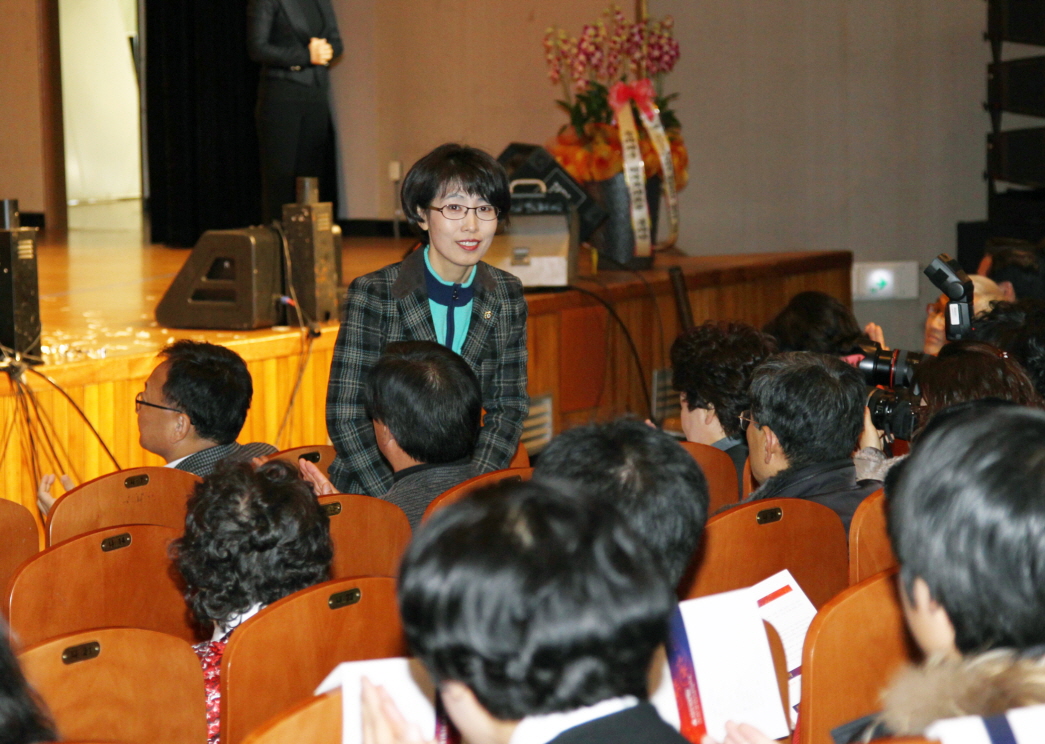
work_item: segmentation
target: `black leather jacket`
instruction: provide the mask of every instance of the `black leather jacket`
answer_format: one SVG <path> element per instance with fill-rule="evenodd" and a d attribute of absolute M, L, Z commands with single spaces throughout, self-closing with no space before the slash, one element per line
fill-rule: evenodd
<path fill-rule="evenodd" d="M 330 0 L 316 0 L 322 15 L 323 23 L 321 28 L 310 28 L 307 15 L 302 11 L 299 0 L 250 0 L 247 13 L 248 21 L 247 45 L 250 58 L 262 65 L 262 76 L 272 79 L 283 79 L 305 85 L 325 88 L 329 87 L 329 71 L 327 66 L 311 65 L 308 45 L 311 38 L 325 38 L 332 46 L 335 59 L 343 53 L 343 45 Z"/>

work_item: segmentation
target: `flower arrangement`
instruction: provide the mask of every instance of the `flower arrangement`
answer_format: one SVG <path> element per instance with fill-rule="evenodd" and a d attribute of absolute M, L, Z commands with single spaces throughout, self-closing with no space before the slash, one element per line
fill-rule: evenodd
<path fill-rule="evenodd" d="M 571 37 L 562 28 L 549 28 L 545 35 L 544 44 L 550 80 L 562 86 L 564 98 L 556 102 L 568 115 L 570 121 L 545 145 L 562 167 L 580 182 L 599 181 L 611 178 L 623 170 L 623 152 L 610 92 L 614 84 L 652 80 L 654 100 L 669 142 L 677 190 L 684 188 L 688 180 L 688 156 L 677 117 L 669 106 L 678 94 L 663 95 L 663 77 L 672 71 L 679 57 L 679 44 L 673 36 L 673 19 L 669 16 L 661 20 L 629 22 L 618 7 L 612 5 L 595 25 L 585 25 L 579 37 Z M 647 133 L 643 130 L 638 134 L 646 178 L 659 175 L 663 168 Z"/>

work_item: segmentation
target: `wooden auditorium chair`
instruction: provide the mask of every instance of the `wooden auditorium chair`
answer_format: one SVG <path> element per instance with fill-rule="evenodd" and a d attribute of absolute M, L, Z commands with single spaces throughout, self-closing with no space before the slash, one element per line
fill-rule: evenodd
<path fill-rule="evenodd" d="M 530 468 L 530 460 L 526 449 L 521 440 L 519 441 L 516 452 L 513 456 L 508 466 L 509 469 L 526 468 Z"/>
<path fill-rule="evenodd" d="M 394 579 L 386 577 L 365 577 L 328 581 L 298 592 L 270 605 L 242 624 L 231 636 L 223 655 L 221 669 L 221 744 L 239 744 L 252 730 L 295 705 L 312 697 L 314 690 L 337 664 L 344 661 L 405 656 L 407 650 L 397 610 Z"/>
<path fill-rule="evenodd" d="M 880 572 L 898 566 L 897 560 L 893 552 L 887 529 L 884 491 L 880 489 L 866 497 L 856 510 L 850 527 L 849 538 L 849 582 L 852 586 Z"/>
<path fill-rule="evenodd" d="M 679 443 L 694 458 L 701 468 L 708 483 L 710 498 L 708 513 L 709 517 L 723 507 L 738 502 L 739 492 L 736 469 L 732 460 L 725 452 L 709 445 L 683 441 Z"/>
<path fill-rule="evenodd" d="M 204 679 L 198 658 L 187 642 L 164 633 L 134 628 L 104 628 L 55 638 L 27 649 L 17 656 L 29 684 L 42 698 L 64 740 L 72 739 L 153 744 L 203 744 L 207 737 Z"/>
<path fill-rule="evenodd" d="M 684 600 L 750 586 L 784 569 L 788 569 L 816 607 L 820 607 L 848 585 L 848 550 L 844 528 L 837 514 L 826 506 L 802 499 L 781 498 L 762 500 L 739 506 L 711 518 L 707 523 L 691 576 L 684 580 L 679 594 Z"/>
<path fill-rule="evenodd" d="M 523 482 L 531 479 L 533 472 L 533 468 L 527 467 L 525 468 L 512 468 L 488 472 L 474 477 L 444 492 L 430 502 L 422 517 L 422 522 L 430 517 L 432 513 L 443 507 L 458 501 L 466 495 L 480 488 L 494 485 L 503 481 L 517 480 Z"/>
<path fill-rule="evenodd" d="M 196 629 L 184 600 L 177 573 L 168 554 L 168 546 L 180 533 L 169 527 L 153 525 L 124 525 L 94 531 L 58 544 L 39 553 L 24 564 L 11 581 L 5 607 L 15 645 L 25 647 L 62 635 L 95 628 L 125 626 L 148 629 L 168 633 L 191 643 L 196 641 Z"/>
<path fill-rule="evenodd" d="M 918 652 L 907 631 L 898 594 L 895 569 L 890 569 L 848 588 L 821 608 L 808 629 L 803 652 L 798 744 L 832 744 L 830 731 L 838 726 L 880 710 L 880 694 L 903 663 L 916 661 Z"/>
<path fill-rule="evenodd" d="M 297 704 L 254 730 L 243 740 L 243 744 L 298 744 L 303 741 L 312 744 L 342 744 L 342 701 L 341 690 L 337 689 L 323 695 L 317 696 Z"/>
<path fill-rule="evenodd" d="M 745 463 L 741 485 L 741 498 L 744 499 L 748 497 L 753 491 L 757 489 L 759 484 L 755 480 L 751 469 L 750 458 Z"/>
<path fill-rule="evenodd" d="M 269 456 L 268 460 L 282 460 L 297 468 L 299 459 L 305 459 L 315 464 L 324 475 L 329 475 L 328 469 L 336 456 L 336 451 L 332 445 L 310 445 L 286 449 Z"/>
<path fill-rule="evenodd" d="M 53 545 L 90 531 L 122 524 L 147 524 L 168 526 L 181 533 L 184 528 L 187 500 L 200 478 L 189 472 L 163 467 L 139 467 L 114 472 L 88 481 L 59 497 L 50 511 L 48 522 L 48 544 Z"/>
<path fill-rule="evenodd" d="M 413 534 L 405 513 L 396 505 L 378 498 L 355 494 L 334 494 L 319 497 L 319 502 L 327 512 L 330 522 L 330 533 L 334 549 L 334 557 L 331 569 L 331 578 L 346 578 L 354 576 L 397 576 L 400 559 Z"/>
<path fill-rule="evenodd" d="M 6 588 L 10 580 L 20 566 L 40 550 L 40 532 L 32 513 L 23 505 L 7 499 L 0 499 L 0 534 L 4 535 L 0 543 L 0 587 Z"/>

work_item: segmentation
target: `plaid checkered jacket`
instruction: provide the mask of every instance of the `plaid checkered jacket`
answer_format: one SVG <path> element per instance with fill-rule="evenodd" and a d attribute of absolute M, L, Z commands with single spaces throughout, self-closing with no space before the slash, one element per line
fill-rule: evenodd
<path fill-rule="evenodd" d="M 353 280 L 350 287 L 332 360 L 326 407 L 327 429 L 338 455 L 329 470 L 332 481 L 341 492 L 382 496 L 392 485 L 392 472 L 378 450 L 364 403 L 365 377 L 388 343 L 405 340 L 428 340 L 437 342 L 425 286 L 423 251 L 415 251 L 401 262 Z M 517 447 L 529 403 L 527 391 L 527 307 L 518 278 L 482 262 L 477 264 L 470 326 L 461 354 L 479 378 L 486 415 L 472 462 L 479 473 L 506 467 Z"/>

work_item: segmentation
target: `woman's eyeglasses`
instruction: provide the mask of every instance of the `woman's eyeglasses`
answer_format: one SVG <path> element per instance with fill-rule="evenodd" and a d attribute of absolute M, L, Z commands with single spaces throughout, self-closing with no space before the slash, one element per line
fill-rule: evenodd
<path fill-rule="evenodd" d="M 439 211 L 445 219 L 455 221 L 464 219 L 469 211 L 474 211 L 479 220 L 488 221 L 496 220 L 498 216 L 498 209 L 490 205 L 482 205 L 475 207 L 468 207 L 458 204 L 447 204 L 441 207 L 430 206 L 429 208 L 435 211 Z"/>

